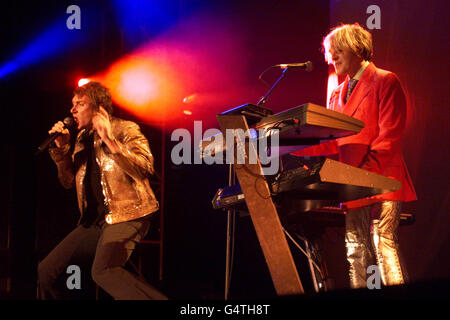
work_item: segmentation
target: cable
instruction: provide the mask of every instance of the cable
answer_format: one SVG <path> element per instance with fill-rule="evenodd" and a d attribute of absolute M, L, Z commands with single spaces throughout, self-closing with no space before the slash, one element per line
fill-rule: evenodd
<path fill-rule="evenodd" d="M 320 274 L 322 278 L 324 278 L 323 274 L 320 268 L 307 252 L 303 250 L 300 246 L 292 237 L 285 229 L 282 225 L 283 230 L 289 238 L 299 249 L 312 263 L 317 270 Z M 299 237 L 298 234 L 297 236 Z"/>
<path fill-rule="evenodd" d="M 228 269 L 228 272 L 226 272 L 225 295 L 225 299 L 228 300 L 229 293 L 230 289 L 231 281 L 232 270 L 234 261 L 234 254 L 235 232 L 235 221 L 236 211 L 234 208 L 233 210 L 229 209 L 228 211 L 227 226 L 227 248 L 226 265 L 226 269 Z M 236 182 L 236 174 L 235 169 L 230 164 L 229 171 L 229 185 L 234 185 Z M 232 216 L 232 220 L 230 222 L 230 216 Z"/>
<path fill-rule="evenodd" d="M 230 289 L 232 278 L 232 274 L 234 262 L 235 241 L 235 235 L 236 215 L 236 210 L 232 210 L 232 219 L 230 228 L 231 230 L 230 243 L 231 241 L 230 256 L 229 268 L 228 277 L 228 283 L 227 285 L 228 289 L 227 296 Z"/>
<path fill-rule="evenodd" d="M 265 81 L 262 78 L 262 77 L 264 74 L 265 73 L 272 68 L 273 68 L 277 67 L 274 65 L 272 66 L 271 66 L 267 68 L 259 75 L 258 80 L 262 82 L 266 87 L 270 89 L 270 85 Z"/>

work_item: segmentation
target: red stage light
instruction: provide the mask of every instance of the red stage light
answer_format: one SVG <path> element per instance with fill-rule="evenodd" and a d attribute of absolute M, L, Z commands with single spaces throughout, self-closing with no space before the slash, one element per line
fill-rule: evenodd
<path fill-rule="evenodd" d="M 226 106 L 232 106 L 242 101 L 242 97 L 248 93 L 248 87 L 240 80 L 241 74 L 245 72 L 246 62 L 242 47 L 243 43 L 235 33 L 230 31 L 230 26 L 200 15 L 201 19 L 196 16 L 182 22 L 159 37 L 137 49 L 132 53 L 123 57 L 111 65 L 109 69 L 99 74 L 93 75 L 95 79 L 103 84 L 110 90 L 112 98 L 115 104 L 140 118 L 147 123 L 158 124 L 162 122 L 176 124 L 181 115 L 192 115 L 195 109 L 195 116 L 204 119 L 215 119 L 215 115 Z M 225 56 L 228 63 L 222 63 Z M 214 43 L 214 46 L 207 46 L 208 43 Z M 186 104 L 190 104 L 187 111 Z"/>
<path fill-rule="evenodd" d="M 174 100 L 177 95 L 177 88 L 179 85 L 175 77 L 167 70 L 162 69 L 163 64 L 156 55 L 137 53 L 123 58 L 112 65 L 106 73 L 97 77 L 101 83 L 108 87 L 115 103 L 136 115 L 142 119 L 152 121 L 160 121 L 174 104 Z"/>

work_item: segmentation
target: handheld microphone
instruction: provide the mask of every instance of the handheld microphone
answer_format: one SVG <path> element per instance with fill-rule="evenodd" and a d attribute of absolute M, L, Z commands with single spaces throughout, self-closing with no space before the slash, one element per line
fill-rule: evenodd
<path fill-rule="evenodd" d="M 313 65 L 311 61 L 308 61 L 304 63 L 298 63 L 282 64 L 278 64 L 274 66 L 279 67 L 283 69 L 290 68 L 300 68 L 304 69 L 309 72 L 313 70 Z"/>
<path fill-rule="evenodd" d="M 61 135 L 61 133 L 57 132 L 58 133 L 53 133 L 39 146 L 37 152 L 36 150 L 35 156 L 38 155 L 48 148 L 51 143 L 54 142 L 55 139 Z M 72 117 L 67 117 L 63 120 L 64 126 L 64 128 L 71 128 L 74 122 Z"/>

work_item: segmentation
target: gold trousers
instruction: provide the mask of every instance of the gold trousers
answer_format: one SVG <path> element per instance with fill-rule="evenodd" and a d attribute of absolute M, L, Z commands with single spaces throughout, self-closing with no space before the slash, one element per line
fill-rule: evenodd
<path fill-rule="evenodd" d="M 406 272 L 401 262 L 400 257 L 398 241 L 398 228 L 400 219 L 401 205 L 401 201 L 385 201 L 370 206 L 348 211 L 346 217 L 346 229 L 345 240 L 349 265 L 350 286 L 353 288 L 367 288 L 367 268 L 371 265 L 377 264 L 379 269 L 382 282 L 384 286 L 403 284 L 406 282 Z M 377 216 L 377 219 L 372 220 L 373 215 Z"/>

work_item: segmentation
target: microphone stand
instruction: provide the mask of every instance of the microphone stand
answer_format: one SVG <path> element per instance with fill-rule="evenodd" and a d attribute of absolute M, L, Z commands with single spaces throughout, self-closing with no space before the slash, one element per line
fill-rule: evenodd
<path fill-rule="evenodd" d="M 232 236 L 234 232 L 235 227 L 236 211 L 235 209 L 227 209 L 227 230 L 226 247 L 225 280 L 225 288 L 224 299 L 227 300 L 229 299 L 229 295 L 232 269 L 232 255 L 234 254 L 233 250 L 234 244 L 234 240 Z M 283 71 L 281 75 L 267 93 L 258 101 L 257 106 L 262 106 L 266 102 L 268 97 L 278 84 L 284 77 L 289 67 L 286 67 Z M 236 181 L 236 176 L 233 164 L 229 164 L 229 186 L 235 185 Z"/>
<path fill-rule="evenodd" d="M 234 248 L 234 237 L 231 235 L 234 234 L 235 227 L 236 213 L 236 209 L 229 208 L 227 211 L 227 225 L 226 248 L 226 252 L 225 275 L 225 288 L 224 299 L 227 300 L 229 299 L 229 294 L 231 282 L 232 262 L 231 263 L 233 252 L 232 248 Z M 235 185 L 236 181 L 236 176 L 234 166 L 231 162 L 229 165 L 229 186 Z"/>
<path fill-rule="evenodd" d="M 262 98 L 258 101 L 257 106 L 261 106 L 266 102 L 268 97 L 281 80 L 283 79 L 286 73 L 289 68 L 290 67 L 286 67 L 283 71 L 281 75 L 270 89 Z"/>

